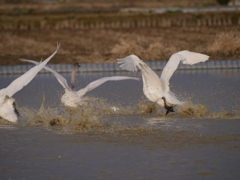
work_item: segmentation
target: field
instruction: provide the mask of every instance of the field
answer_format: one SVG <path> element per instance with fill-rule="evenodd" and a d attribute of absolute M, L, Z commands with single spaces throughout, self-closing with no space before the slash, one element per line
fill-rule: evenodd
<path fill-rule="evenodd" d="M 0 65 L 6 65 L 23 64 L 18 59 L 23 58 L 39 60 L 48 56 L 55 50 L 57 42 L 61 42 L 61 47 L 59 52 L 54 59 L 49 63 L 71 63 L 76 61 L 80 63 L 87 63 L 116 62 L 116 58 L 121 58 L 131 54 L 135 54 L 145 61 L 166 60 L 175 52 L 183 50 L 188 50 L 208 54 L 211 60 L 232 59 L 239 59 L 240 51 L 240 33 L 239 20 L 240 12 L 196 13 L 168 12 L 163 14 L 157 15 L 150 13 L 123 13 L 119 11 L 119 8 L 127 5 L 147 7 L 145 6 L 156 6 L 156 2 L 161 6 L 172 6 L 171 2 L 176 5 L 181 6 L 201 6 L 216 5 L 215 1 L 206 0 L 201 2 L 197 1 L 149 1 L 148 5 L 145 1 L 122 1 L 122 4 L 118 4 L 117 1 L 112 1 L 111 8 L 107 0 L 102 0 L 97 3 L 82 1 L 82 3 L 75 3 L 75 8 L 90 8 L 86 11 L 82 12 L 71 11 L 72 3 L 65 6 L 61 3 L 49 4 L 45 5 L 30 3 L 25 0 L 25 7 L 21 4 L 10 4 L 2 3 L 0 18 Z"/>

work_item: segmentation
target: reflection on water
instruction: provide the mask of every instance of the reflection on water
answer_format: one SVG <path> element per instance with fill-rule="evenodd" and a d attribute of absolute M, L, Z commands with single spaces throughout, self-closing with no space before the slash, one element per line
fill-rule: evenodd
<path fill-rule="evenodd" d="M 165 110 L 148 101 L 143 95 L 142 88 L 142 82 L 134 81 L 128 81 L 108 82 L 86 94 L 90 105 L 76 109 L 67 109 L 60 102 L 63 89 L 51 74 L 37 76 L 30 84 L 14 95 L 21 116 L 18 124 L 14 125 L 0 119 L 0 154 L 2 171 L 0 175 L 0 179 L 30 179 L 38 177 L 40 179 L 177 179 L 240 179 L 239 167 L 240 163 L 240 136 L 239 132 L 240 122 L 240 70 L 222 70 L 194 71 L 177 71 L 170 81 L 172 90 L 179 99 L 186 102 L 182 107 L 175 107 L 176 112 L 165 116 Z M 76 88 L 82 88 L 92 81 L 105 76 L 124 75 L 141 77 L 141 73 L 113 73 L 78 74 Z M 0 89 L 5 87 L 17 76 L 6 76 L 1 78 Z M 64 74 L 69 82 L 71 74 Z"/>

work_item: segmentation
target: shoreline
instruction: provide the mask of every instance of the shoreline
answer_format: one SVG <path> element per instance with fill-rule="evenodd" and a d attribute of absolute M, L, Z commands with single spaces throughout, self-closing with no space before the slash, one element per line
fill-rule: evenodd
<path fill-rule="evenodd" d="M 221 69 L 240 69 L 240 60 L 218 60 L 212 61 L 210 60 L 203 63 L 200 63 L 192 65 L 185 65 L 181 63 L 179 64 L 178 69 L 179 70 L 200 70 Z M 85 73 L 86 72 L 129 72 L 121 69 L 117 63 L 96 63 L 86 64 L 82 63 L 81 66 L 80 71 Z M 29 70 L 31 68 L 35 66 L 31 64 L 26 64 L 24 65 L 0 66 L 0 75 L 17 74 L 22 74 Z M 47 66 L 55 70 L 60 73 L 70 73 L 72 70 L 72 64 L 48 64 Z M 151 69 L 156 70 L 162 70 L 165 66 L 167 62 L 168 61 L 149 61 L 151 62 L 146 62 Z M 43 69 L 40 73 L 51 73 L 46 70 Z"/>

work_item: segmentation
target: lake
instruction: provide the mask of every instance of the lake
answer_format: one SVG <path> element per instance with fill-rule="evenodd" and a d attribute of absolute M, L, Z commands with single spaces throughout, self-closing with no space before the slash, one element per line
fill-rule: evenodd
<path fill-rule="evenodd" d="M 129 80 L 113 82 L 108 82 L 86 94 L 89 105 L 75 109 L 64 108 L 60 100 L 64 91 L 52 74 L 40 74 L 28 85 L 14 95 L 18 109 L 21 115 L 18 124 L 12 124 L 0 119 L 0 166 L 0 179 L 143 179 L 240 179 L 240 173 L 240 87 L 240 69 L 223 69 L 221 70 L 177 70 L 170 81 L 171 89 L 180 100 L 186 103 L 181 107 L 175 107 L 175 112 L 165 116 L 165 110 L 148 101 L 144 96 L 142 90 L 142 81 Z M 101 77 L 118 75 L 125 76 L 141 77 L 140 73 L 119 72 L 83 73 L 78 72 L 76 89 L 83 88 L 89 83 Z M 1 75 L 0 89 L 6 87 L 18 75 Z M 70 83 L 70 73 L 62 74 Z"/>

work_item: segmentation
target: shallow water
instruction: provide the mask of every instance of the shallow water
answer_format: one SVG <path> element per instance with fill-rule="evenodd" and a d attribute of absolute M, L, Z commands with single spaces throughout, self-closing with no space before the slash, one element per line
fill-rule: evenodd
<path fill-rule="evenodd" d="M 177 71 L 171 79 L 171 89 L 179 99 L 186 102 L 185 106 L 175 110 L 178 111 L 167 116 L 163 115 L 165 111 L 145 99 L 142 92 L 142 82 L 127 80 L 129 81 L 108 82 L 87 94 L 91 102 L 88 107 L 81 107 L 76 110 L 67 109 L 61 105 L 60 100 L 63 89 L 51 74 L 40 74 L 26 87 L 14 95 L 21 116 L 18 124 L 14 125 L 0 119 L 0 150 L 1 164 L 0 179 L 240 179 L 239 167 L 240 163 L 240 90 L 240 70 L 220 70 L 192 71 Z M 77 77 L 77 87 L 83 87 L 94 80 L 105 76 L 124 75 L 141 77 L 139 73 L 103 73 L 83 74 L 79 73 Z M 0 88 L 6 87 L 17 75 L 1 77 Z M 39 109 L 45 96 L 44 108 Z M 69 80 L 70 74 L 63 74 Z"/>

